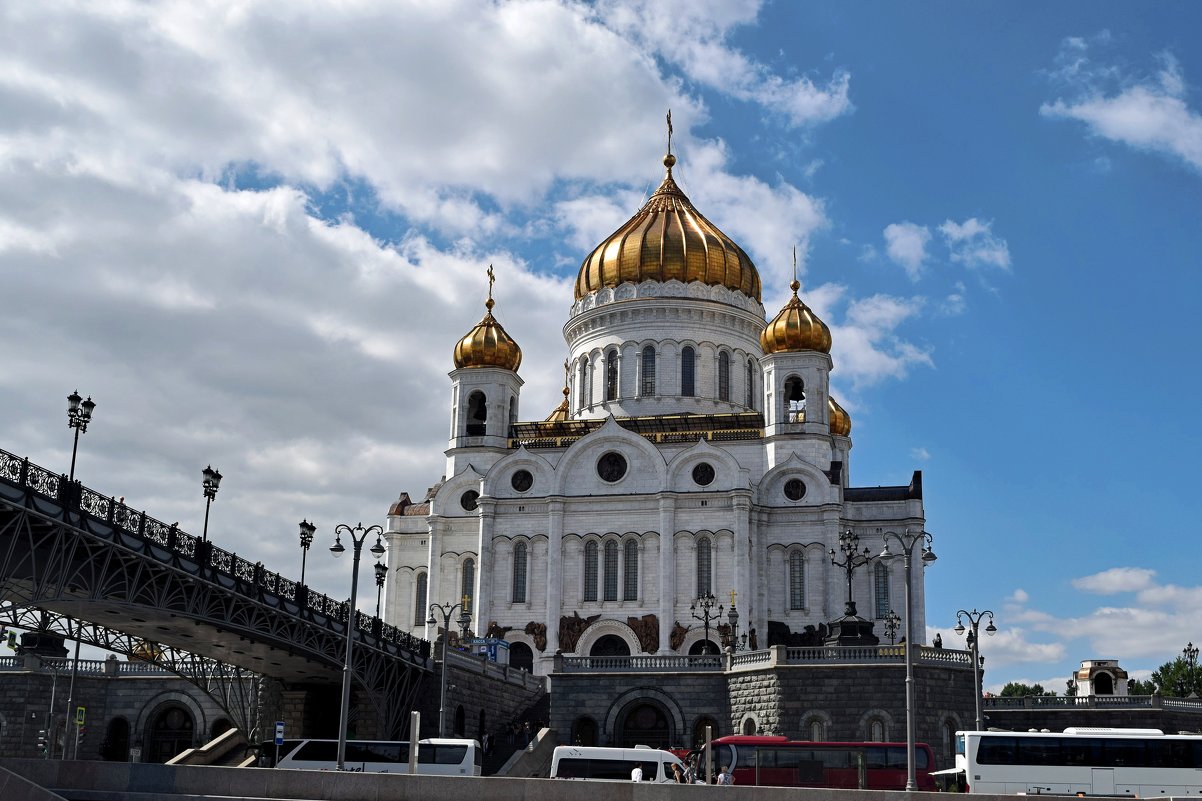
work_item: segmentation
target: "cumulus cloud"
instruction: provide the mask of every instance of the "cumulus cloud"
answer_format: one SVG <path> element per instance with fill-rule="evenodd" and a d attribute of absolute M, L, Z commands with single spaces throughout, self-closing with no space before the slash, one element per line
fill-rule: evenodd
<path fill-rule="evenodd" d="M 735 98 L 755 103 L 788 119 L 793 126 L 806 126 L 829 121 L 851 111 L 852 105 L 849 97 L 850 73 L 838 69 L 825 81 L 807 75 L 781 76 L 729 45 L 728 40 L 736 28 L 754 24 L 761 2 L 733 4 L 712 0 L 643 0 L 618 2 L 607 0 L 598 4 L 598 15 L 613 29 L 645 43 L 662 57 L 679 65 L 692 80 Z"/>
<path fill-rule="evenodd" d="M 855 388 L 865 387 L 889 378 L 896 379 L 905 377 L 911 368 L 921 365 L 934 366 L 929 348 L 917 345 L 901 337 L 896 331 L 904 322 L 918 314 L 925 305 L 921 298 L 902 298 L 877 294 L 872 296 L 850 301 L 843 322 L 831 325 L 833 341 L 832 353 L 838 366 L 840 376 L 850 377 Z"/>
<path fill-rule="evenodd" d="M 951 261 L 961 263 L 968 267 L 987 266 L 1007 270 L 1012 266 L 1007 242 L 992 233 L 992 222 L 984 222 L 974 217 L 959 224 L 949 219 L 938 227 L 950 252 Z"/>
<path fill-rule="evenodd" d="M 921 274 L 924 262 L 927 256 L 926 247 L 931 237 L 928 227 L 906 222 L 888 224 L 882 233 L 886 243 L 886 252 L 893 261 L 903 267 L 911 280 L 917 281 Z"/>
<path fill-rule="evenodd" d="M 1116 567 L 1088 576 L 1073 579 L 1072 586 L 1077 589 L 1096 594 L 1111 594 L 1132 592 L 1147 589 L 1152 585 L 1157 572 L 1151 569 L 1130 567 Z"/>
<path fill-rule="evenodd" d="M 1095 64 L 1089 57 L 1091 42 L 1077 36 L 1064 41 L 1052 77 L 1069 95 L 1042 104 L 1039 112 L 1046 118 L 1075 120 L 1084 123 L 1090 134 L 1138 149 L 1167 155 L 1180 160 L 1196 171 L 1202 171 L 1202 116 L 1187 104 L 1188 85 L 1180 65 L 1173 53 L 1165 52 L 1157 55 L 1158 69 L 1148 75 L 1129 75 L 1115 67 Z M 1109 37 L 1102 37 L 1099 42 L 1104 44 Z"/>

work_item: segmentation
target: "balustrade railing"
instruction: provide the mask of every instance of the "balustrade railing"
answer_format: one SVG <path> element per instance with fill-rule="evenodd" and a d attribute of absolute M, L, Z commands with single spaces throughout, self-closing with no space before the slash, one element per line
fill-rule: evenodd
<path fill-rule="evenodd" d="M 647 671 L 722 670 L 725 658 L 719 654 L 706 655 L 650 655 L 563 657 L 563 672 L 605 671 L 609 672 L 632 671 Z"/>
<path fill-rule="evenodd" d="M 614 672 L 700 670 L 754 670 L 784 666 L 843 664 L 904 664 L 905 645 L 878 645 L 874 646 L 851 646 L 773 647 L 763 650 L 693 656 L 679 655 L 655 655 L 562 657 L 563 672 L 606 671 Z M 915 647 L 916 663 L 970 669 L 971 657 L 969 652 L 923 646 Z"/>
<path fill-rule="evenodd" d="M 155 559 L 220 582 L 223 587 L 255 600 L 279 607 L 281 600 L 299 605 L 294 613 L 300 615 L 305 611 L 344 624 L 349 620 L 348 603 L 311 591 L 304 585 L 267 570 L 258 562 L 252 563 L 185 532 L 176 525 L 163 523 L 111 496 L 104 496 L 76 482 L 70 486 L 65 475 L 59 475 L 4 450 L 0 450 L 0 480 L 58 502 L 67 509 L 76 510 L 112 528 L 112 539 L 119 544 Z M 356 628 L 365 634 L 419 654 L 423 658 L 429 657 L 429 643 L 394 626 L 387 625 L 371 616 L 358 612 L 355 618 Z M 129 536 L 146 546 L 139 549 Z M 104 535 L 90 527 L 90 533 Z"/>

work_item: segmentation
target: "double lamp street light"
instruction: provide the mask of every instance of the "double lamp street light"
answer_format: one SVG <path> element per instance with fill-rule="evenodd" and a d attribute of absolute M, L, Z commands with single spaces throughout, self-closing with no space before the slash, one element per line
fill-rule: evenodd
<path fill-rule="evenodd" d="M 447 664 L 448 650 L 448 644 L 451 620 L 456 610 L 461 611 L 457 620 L 461 634 L 465 639 L 472 619 L 468 609 L 469 599 L 465 595 L 460 603 L 431 604 L 429 608 L 429 617 L 426 622 L 428 626 L 437 626 L 440 622 L 435 616 L 436 611 L 441 617 L 443 632 L 442 637 L 439 720 L 439 737 L 445 737 L 445 720 L 448 668 Z"/>
<path fill-rule="evenodd" d="M 963 635 L 966 630 L 962 619 L 967 617 L 971 629 L 968 633 L 967 641 L 971 654 L 973 676 L 974 680 L 975 724 L 977 731 L 983 731 L 981 676 L 981 659 L 979 655 L 979 626 L 982 619 L 988 617 L 988 622 L 985 630 L 986 634 L 992 636 L 997 630 L 994 624 L 994 616 L 992 610 L 986 610 L 979 612 L 974 608 L 971 612 L 964 610 L 957 610 L 957 625 L 954 630 L 956 634 Z"/>
<path fill-rule="evenodd" d="M 386 551 L 381 540 L 383 529 L 379 524 L 364 528 L 360 522 L 355 528 L 342 523 L 335 527 L 336 543 L 329 548 L 334 557 L 340 557 L 347 549 L 341 542 L 341 534 L 346 533 L 353 543 L 353 561 L 351 593 L 347 609 L 346 634 L 346 646 L 342 680 L 338 746 L 337 747 L 337 768 L 340 772 L 345 769 L 346 742 L 349 717 L 353 647 L 353 640 L 357 616 L 356 607 L 359 567 L 362 547 L 367 537 L 374 533 L 377 541 L 369 550 L 376 559 L 382 558 Z"/>

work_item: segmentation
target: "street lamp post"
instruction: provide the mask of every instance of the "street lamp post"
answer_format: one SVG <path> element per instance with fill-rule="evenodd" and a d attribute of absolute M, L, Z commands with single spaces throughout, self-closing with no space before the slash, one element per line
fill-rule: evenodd
<path fill-rule="evenodd" d="M 971 627 L 967 639 L 971 654 L 974 683 L 975 707 L 975 722 L 976 730 L 983 730 L 981 679 L 981 666 L 979 656 L 979 625 L 982 619 L 988 618 L 985 634 L 992 636 L 997 630 L 994 624 L 994 614 L 990 609 L 979 612 L 974 608 L 971 612 L 964 610 L 957 610 L 957 625 L 954 631 L 958 634 L 965 634 L 966 628 L 963 623 L 963 618 L 967 618 Z"/>
<path fill-rule="evenodd" d="M 905 692 L 907 727 L 907 791 L 917 791 L 915 750 L 916 734 L 913 664 L 913 650 L 914 642 L 912 600 L 912 558 L 915 547 L 921 543 L 921 561 L 924 566 L 933 563 L 937 558 L 932 548 L 933 536 L 926 531 L 912 532 L 908 530 L 901 534 L 894 532 L 884 532 L 885 546 L 879 558 L 890 558 L 894 556 L 890 551 L 890 541 L 895 541 L 902 549 L 905 592 L 904 606 L 905 624 Z"/>
<path fill-rule="evenodd" d="M 743 649 L 744 646 L 740 644 L 740 640 L 738 632 L 738 625 L 740 617 L 733 601 L 727 613 L 727 618 L 730 631 L 730 646 L 732 651 L 736 652 Z M 743 641 L 745 644 L 746 634 L 743 634 Z"/>
<path fill-rule="evenodd" d="M 896 639 L 896 634 L 901 622 L 901 618 L 894 610 L 890 609 L 885 618 L 883 626 L 885 633 L 890 639 L 890 644 L 894 646 Z"/>
<path fill-rule="evenodd" d="M 305 574 L 307 557 L 307 553 L 314 539 L 316 526 L 304 519 L 299 523 L 299 533 L 300 543 L 302 550 L 302 568 L 300 576 L 300 584 L 304 586 L 305 580 Z"/>
<path fill-rule="evenodd" d="M 828 552 L 832 566 L 846 569 L 847 597 L 845 604 L 844 616 L 849 618 L 857 616 L 856 602 L 853 600 L 852 581 L 854 570 L 859 567 L 869 564 L 875 557 L 871 556 L 867 545 L 862 551 L 858 550 L 859 537 L 852 530 L 847 530 L 839 535 L 839 551 L 843 553 L 844 557 L 843 561 L 836 561 L 836 550 L 832 547 Z"/>
<path fill-rule="evenodd" d="M 355 528 L 342 523 L 335 527 L 336 543 L 329 548 L 334 557 L 340 557 L 346 550 L 340 541 L 341 533 L 347 533 L 353 544 L 353 560 L 351 594 L 349 599 L 346 629 L 346 644 L 341 693 L 341 706 L 337 755 L 337 770 L 341 771 L 345 769 L 346 740 L 349 717 L 353 641 L 356 619 L 357 584 L 362 546 L 368 535 L 375 533 L 377 538 L 370 550 L 377 560 L 386 552 L 380 540 L 383 530 L 381 526 L 375 525 L 365 528 L 360 522 Z"/>
<path fill-rule="evenodd" d="M 1199 654 L 1199 648 L 1193 645 L 1191 640 L 1184 649 L 1183 647 L 1182 655 L 1185 662 L 1187 670 L 1181 685 L 1179 695 L 1182 697 L 1188 697 L 1191 692 L 1194 691 L 1196 684 L 1196 671 Z"/>
<path fill-rule="evenodd" d="M 466 603 L 448 604 L 431 604 L 429 608 L 429 617 L 426 625 L 437 626 L 439 621 L 435 617 L 436 610 L 442 616 L 443 630 L 441 654 L 440 698 L 439 717 L 439 737 L 445 736 L 445 717 L 448 669 L 447 664 L 449 629 L 452 616 L 456 609 L 460 610 L 460 615 L 457 621 L 464 636 L 470 623 L 471 616 L 467 611 Z"/>
<path fill-rule="evenodd" d="M 376 617 L 380 619 L 381 607 L 381 597 L 387 574 L 387 565 L 381 562 L 377 562 L 374 566 L 375 581 L 377 589 Z"/>
<path fill-rule="evenodd" d="M 718 620 L 722 616 L 723 607 L 718 604 L 717 613 L 711 613 L 717 598 L 710 592 L 706 592 L 695 600 L 690 606 L 690 610 L 694 619 L 703 622 L 704 630 L 704 653 L 711 654 L 709 632 L 711 622 Z M 701 609 L 701 615 L 697 614 L 698 604 Z"/>
<path fill-rule="evenodd" d="M 75 430 L 70 466 L 68 486 L 73 486 L 79 438 L 80 434 L 86 433 L 95 405 L 90 396 L 83 400 L 76 389 L 68 398 L 68 426 Z"/>
<path fill-rule="evenodd" d="M 215 499 L 222 477 L 220 473 L 209 465 L 202 472 L 202 487 L 206 503 L 205 515 L 202 536 L 202 541 L 207 543 L 207 529 L 211 502 Z"/>

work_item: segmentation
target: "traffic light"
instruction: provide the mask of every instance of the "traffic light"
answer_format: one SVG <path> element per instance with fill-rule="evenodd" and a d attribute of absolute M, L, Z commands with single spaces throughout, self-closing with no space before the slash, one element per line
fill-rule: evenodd
<path fill-rule="evenodd" d="M 37 751 L 45 757 L 48 753 L 49 742 L 45 728 L 38 731 L 37 738 Z"/>
<path fill-rule="evenodd" d="M 78 753 L 78 748 L 83 746 L 86 740 L 87 734 L 87 727 L 84 725 L 79 725 L 77 733 L 77 751 Z"/>

